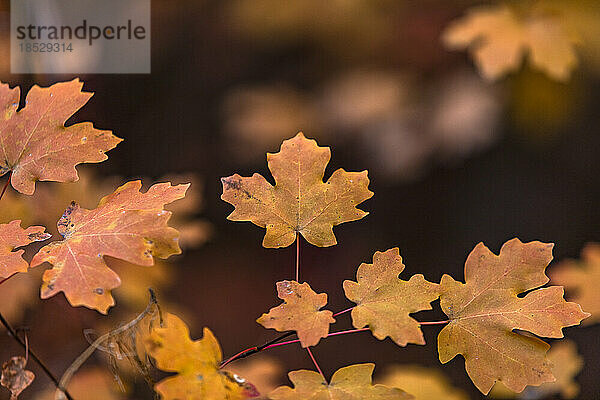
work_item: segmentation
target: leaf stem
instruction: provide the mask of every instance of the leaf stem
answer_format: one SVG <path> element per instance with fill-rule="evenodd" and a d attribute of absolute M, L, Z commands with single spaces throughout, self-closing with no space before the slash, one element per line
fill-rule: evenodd
<path fill-rule="evenodd" d="M 354 308 L 355 307 L 351 307 L 349 308 L 344 310 L 336 313 L 331 316 L 334 317 L 344 314 L 353 310 Z"/>
<path fill-rule="evenodd" d="M 306 349 L 317 370 L 321 376 L 322 376 L 324 381 L 327 382 L 327 380 L 321 369 L 316 360 L 311 350 L 310 351 L 310 347 L 307 347 Z"/>
<path fill-rule="evenodd" d="M 443 320 L 439 321 L 427 321 L 419 322 L 420 325 L 439 325 L 446 324 L 450 322 L 449 320 Z"/>
<path fill-rule="evenodd" d="M 296 282 L 300 283 L 299 280 L 300 259 L 300 235 L 298 232 L 296 235 L 296 273 L 295 278 Z"/>
<path fill-rule="evenodd" d="M 28 342 L 25 342 L 18 336 L 16 331 L 4 317 L 0 312 L 0 321 L 8 331 L 9 335 L 13 337 L 26 351 L 31 357 L 41 368 L 45 373 L 53 382 L 57 388 L 61 388 L 58 380 L 52 373 L 42 360 L 37 356 L 29 346 Z M 68 400 L 73 400 L 72 396 L 70 395 L 68 391 L 64 390 L 63 391 Z"/>

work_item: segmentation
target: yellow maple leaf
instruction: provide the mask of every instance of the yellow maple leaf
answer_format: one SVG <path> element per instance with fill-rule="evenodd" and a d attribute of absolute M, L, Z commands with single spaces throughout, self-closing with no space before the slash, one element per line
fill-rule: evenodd
<path fill-rule="evenodd" d="M 267 313 L 258 318 L 257 322 L 267 328 L 275 329 L 278 331 L 287 331 L 292 330 L 296 331 L 302 347 L 315 346 L 320 340 L 328 335 L 329 331 L 329 325 L 335 322 L 332 311 L 326 310 L 320 310 L 327 302 L 327 294 L 323 293 L 319 294 L 315 293 L 307 283 L 300 284 L 295 281 L 282 281 L 277 283 L 278 297 L 285 301 L 281 305 L 273 308 Z"/>
<path fill-rule="evenodd" d="M 276 183 L 273 187 L 264 177 L 256 173 L 251 177 L 242 177 L 237 174 L 222 179 L 223 187 L 222 199 L 235 206 L 235 210 L 227 217 L 231 221 L 249 221 L 267 230 L 262 245 L 269 248 L 286 247 L 293 243 L 297 234 L 301 234 L 311 244 L 322 247 L 332 246 L 337 243 L 332 229 L 335 225 L 364 218 L 368 213 L 356 208 L 357 205 L 372 197 L 373 193 L 368 190 L 369 181 L 367 171 L 357 172 L 347 172 L 342 169 L 337 169 L 327 181 L 323 182 L 324 172 L 330 158 L 330 149 L 326 147 L 319 147 L 315 141 L 306 139 L 300 131 L 294 138 L 284 141 L 279 153 L 267 154 L 268 164 Z"/>
<path fill-rule="evenodd" d="M 554 11 L 548 9 L 541 4 L 514 8 L 502 3 L 497 5 L 488 5 L 470 9 L 467 15 L 452 23 L 445 31 L 442 38 L 446 46 L 452 49 L 470 48 L 473 57 L 483 76 L 488 79 L 493 80 L 519 68 L 525 55 L 528 54 L 532 65 L 557 80 L 564 81 L 568 79 L 572 70 L 578 64 L 574 46 L 578 41 L 575 35 L 564 23 L 564 19 Z"/>
<path fill-rule="evenodd" d="M 415 398 L 400 389 L 379 384 L 373 385 L 371 378 L 375 365 L 371 363 L 351 365 L 341 368 L 334 373 L 329 384 L 324 379 L 320 374 L 314 371 L 303 370 L 293 371 L 288 374 L 290 381 L 294 384 L 294 388 L 283 386 L 276 389 L 268 395 L 271 400 L 407 400 Z"/>
<path fill-rule="evenodd" d="M 440 285 L 440 306 L 450 321 L 438 335 L 439 360 L 444 364 L 459 354 L 464 356 L 466 370 L 476 387 L 486 395 L 499 379 L 513 391 L 520 392 L 528 385 L 538 385 L 555 380 L 551 370 L 551 364 L 545 356 L 550 346 L 545 341 L 513 331 L 518 329 L 539 336 L 553 338 L 563 338 L 562 328 L 575 325 L 588 316 L 578 304 L 566 302 L 563 297 L 563 288 L 559 286 L 539 288 L 550 280 L 543 272 L 552 258 L 552 244 L 537 242 L 523 243 L 515 238 L 503 244 L 499 255 L 495 255 L 480 242 L 467 258 L 465 265 L 465 283 L 458 282 L 448 275 L 443 276 Z M 516 295 L 528 292 L 523 298 Z"/>
<path fill-rule="evenodd" d="M 397 247 L 383 252 L 376 252 L 373 257 L 373 264 L 362 263 L 357 270 L 357 282 L 346 280 L 343 285 L 346 297 L 357 304 L 352 310 L 352 318 L 354 327 L 359 329 L 368 325 L 374 336 L 381 340 L 390 336 L 394 342 L 401 346 L 405 346 L 409 343 L 426 344 L 419 323 L 408 315 L 418 311 L 432 309 L 430 303 L 439 297 L 439 285 L 426 281 L 422 274 L 414 275 L 407 281 L 403 281 L 397 277 L 405 269 Z"/>
<path fill-rule="evenodd" d="M 173 314 L 169 313 L 165 315 L 163 326 L 154 328 L 150 334 L 144 339 L 148 354 L 154 358 L 159 369 L 170 372 L 176 372 L 177 375 L 163 379 L 154 386 L 155 390 L 166 400 L 241 400 L 258 395 L 252 385 L 248 384 L 241 378 L 228 372 L 219 369 L 222 358 L 222 353 L 219 344 L 209 328 L 204 328 L 203 338 L 196 341 L 191 340 L 189 330 L 183 321 Z"/>

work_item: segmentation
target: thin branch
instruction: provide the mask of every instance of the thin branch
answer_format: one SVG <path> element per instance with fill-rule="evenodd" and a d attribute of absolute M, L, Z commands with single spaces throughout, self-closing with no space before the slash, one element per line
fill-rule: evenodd
<path fill-rule="evenodd" d="M 277 347 L 300 342 L 298 338 L 290 341 L 280 342 L 281 340 L 296 333 L 291 331 L 272 340 L 260 346 L 251 347 L 236 354 L 222 363 L 220 367 L 221 368 L 230 363 L 239 359 L 244 358 L 257 353 L 261 351 L 276 347 Z M 326 338 L 333 336 L 343 335 L 345 334 L 361 332 L 370 330 L 370 328 L 366 328 L 354 329 L 329 333 Z M 419 322 L 419 324 L 424 326 L 433 325 L 440 325 L 449 323 L 449 320 L 444 320 L 442 321 L 429 321 Z M 335 316 L 348 312 L 353 308 L 351 308 L 333 315 Z"/>
<path fill-rule="evenodd" d="M 14 328 L 10 324 L 4 317 L 0 312 L 0 321 L 5 327 L 10 335 L 22 346 L 35 362 L 39 365 L 46 375 L 50 378 L 57 388 L 60 388 L 60 383 L 50 370 L 45 364 L 28 345 L 28 342 L 24 342 L 18 335 Z M 70 395 L 68 391 L 64 390 L 63 391 L 68 400 L 73 400 L 72 396 Z"/>
<path fill-rule="evenodd" d="M 240 352 L 235 355 L 228 358 L 228 359 L 221 363 L 220 368 L 224 367 L 231 362 L 239 359 L 244 358 L 268 348 L 271 346 L 284 339 L 297 333 L 295 331 L 290 331 L 260 346 L 251 347 Z"/>

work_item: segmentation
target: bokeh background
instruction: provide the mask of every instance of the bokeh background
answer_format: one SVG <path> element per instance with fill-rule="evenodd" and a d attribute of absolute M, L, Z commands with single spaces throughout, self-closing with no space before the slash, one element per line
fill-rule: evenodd
<path fill-rule="evenodd" d="M 193 180 L 194 198 L 184 210 L 193 237 L 181 256 L 173 257 L 152 275 L 141 267 L 125 268 L 136 288 L 114 290 L 118 305 L 107 316 L 82 308 L 71 308 L 62 295 L 41 302 L 37 297 L 42 266 L 25 277 L 13 278 L 0 287 L 0 310 L 18 327 L 27 327 L 29 342 L 58 375 L 87 347 L 90 335 L 98 335 L 129 319 L 145 307 L 144 285 L 156 287 L 163 308 L 179 314 L 190 324 L 193 338 L 199 337 L 204 326 L 211 327 L 227 356 L 277 336 L 256 324 L 255 319 L 278 303 L 274 282 L 294 277 L 295 248 L 273 250 L 260 247 L 264 231 L 251 224 L 226 221 L 231 206 L 220 200 L 222 176 L 259 172 L 270 179 L 264 153 L 278 151 L 280 143 L 300 131 L 333 150 L 326 177 L 337 168 L 368 170 L 374 197 L 360 206 L 371 213 L 363 220 L 336 227 L 337 246 L 321 249 L 303 243 L 301 276 L 318 292 L 329 293 L 329 309 L 339 311 L 352 305 L 344 298 L 341 281 L 354 278 L 358 264 L 371 261 L 374 251 L 399 246 L 409 274 L 420 273 L 437 282 L 445 272 L 462 281 L 465 256 L 481 240 L 495 252 L 511 237 L 555 243 L 554 260 L 577 258 L 586 242 L 600 241 L 600 189 L 599 36 L 583 36 L 576 46 L 578 62 L 566 79 L 558 80 L 525 61 L 517 70 L 492 81 L 483 77 L 468 52 L 447 49 L 441 38 L 449 24 L 477 4 L 494 2 L 423 0 L 290 0 L 152 1 L 152 73 L 148 75 L 81 75 L 85 89 L 96 94 L 71 121 L 89 120 L 125 139 L 103 163 L 83 168 L 85 181 L 62 190 L 51 184 L 34 199 L 21 200 L 12 192 L 0 204 L 2 223 L 16 218 L 44 223 L 51 228 L 71 199 L 90 207 L 124 181 L 142 177 L 146 185 L 176 174 L 179 181 Z M 389 340 L 379 341 L 366 332 L 325 339 L 313 351 L 326 375 L 351 363 L 376 362 L 376 374 L 391 364 L 416 364 L 440 370 L 472 399 L 482 398 L 466 374 L 460 356 L 444 366 L 437 361 L 436 338 L 439 327 L 423 327 L 428 345 L 400 348 Z M 586 364 L 577 378 L 581 399 L 600 399 L 600 325 L 565 329 L 566 336 L 574 341 Z M 9 70 L 9 3 L 4 0 L 0 4 L 0 80 L 27 91 L 33 84 L 47 86 L 79 75 L 12 75 Z M 283 368 L 275 379 L 287 384 L 285 371 L 313 367 L 307 352 L 292 344 L 268 351 Z M 123 382 L 129 393 L 122 398 L 152 398 L 142 379 L 124 373 Z M 49 380 L 30 362 L 38 379 L 20 398 L 39 398 Z M 23 352 L 8 335 L 0 333 L 0 360 Z M 112 386 L 105 357 L 100 354 L 91 358 L 88 369 L 106 373 Z M 590 32 L 600 31 L 600 17 L 579 21 Z M 350 315 L 339 316 L 335 331 L 351 327 Z M 421 320 L 444 319 L 440 310 L 418 314 Z M 573 8 L 595 3 L 572 0 Z M 97 332 L 84 337 L 84 328 Z"/>

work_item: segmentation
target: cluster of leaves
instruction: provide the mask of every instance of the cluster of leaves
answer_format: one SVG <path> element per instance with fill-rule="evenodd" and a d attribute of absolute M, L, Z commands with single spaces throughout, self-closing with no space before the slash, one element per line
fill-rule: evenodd
<path fill-rule="evenodd" d="M 342 284 L 346 297 L 356 305 L 350 309 L 355 332 L 369 330 L 380 340 L 390 337 L 397 345 L 426 344 L 420 327 L 431 323 L 417 321 L 410 314 L 429 309 L 436 299 L 449 320 L 432 323 L 445 325 L 437 337 L 440 362 L 447 363 L 459 354 L 464 357 L 466 370 L 476 387 L 486 395 L 498 381 L 514 392 L 555 380 L 548 352 L 550 346 L 537 337 L 563 338 L 562 328 L 575 325 L 588 316 L 577 303 L 564 301 L 562 286 L 543 287 L 549 280 L 544 271 L 552 258 L 552 245 L 539 242 L 526 243 L 513 239 L 505 243 L 497 256 L 481 243 L 476 246 L 465 262 L 465 284 L 445 274 L 440 283 L 429 282 L 419 273 L 406 280 L 398 278 L 405 268 L 398 247 L 374 254 L 372 264 L 362 263 L 358 268 L 355 281 L 347 280 Z M 22 257 L 23 251 L 16 249 L 51 237 L 41 225 L 23 229 L 18 219 L 0 226 L 0 277 L 5 279 L 47 262 L 52 267 L 44 272 L 40 296 L 45 299 L 62 291 L 71 305 L 92 308 L 104 314 L 115 304 L 111 291 L 121 284 L 121 278 L 106 263 L 104 255 L 142 266 L 154 265 L 154 257 L 164 258 L 180 253 L 179 232 L 167 224 L 172 214 L 164 206 L 184 197 L 190 184 L 157 183 L 142 192 L 142 182 L 131 180 L 101 199 L 94 209 L 87 209 L 72 201 L 56 224 L 62 239 L 43 246 L 28 264 Z M 331 151 L 300 134 L 283 142 L 280 152 L 266 155 L 275 186 L 257 173 L 250 177 L 235 175 L 223 178 L 223 199 L 236 207 L 228 218 L 234 221 L 249 221 L 266 229 L 263 247 L 274 248 L 300 244 L 300 237 L 320 248 L 337 244 L 332 227 L 366 217 L 367 213 L 356 207 L 372 196 L 367 172 L 349 172 L 338 168 L 325 183 L 323 179 Z M 0 123 L 1 168 L 14 189 L 23 194 L 34 194 L 36 180 L 73 181 L 78 178 L 75 164 L 104 161 L 106 152 L 122 141 L 109 132 L 95 129 L 91 123 L 63 125 L 92 95 L 81 91 L 82 84 L 76 80 L 44 88 L 32 87 L 23 108 L 19 110 L 19 90 L 0 85 L 0 104 L 5 107 L 4 119 Z M 260 396 L 255 386 L 224 367 L 220 346 L 211 331 L 205 327 L 202 339 L 194 342 L 184 321 L 169 312 L 159 319 L 154 308 L 130 323 L 101 337 L 84 355 L 81 363 L 97 348 L 104 347 L 136 362 L 146 376 L 150 356 L 160 370 L 177 373 L 153 386 L 164 399 L 242 399 Z M 359 364 L 339 368 L 328 383 L 309 349 L 331 334 L 330 327 L 338 314 L 325 309 L 328 294 L 314 292 L 308 283 L 300 283 L 298 258 L 295 280 L 277 282 L 277 293 L 283 302 L 256 320 L 266 328 L 295 333 L 301 346 L 307 349 L 318 371 L 301 370 L 288 373 L 294 387 L 278 387 L 267 395 L 274 400 L 319 399 L 407 399 L 415 398 L 396 385 L 372 384 L 373 363 Z M 1 384 L 10 389 L 13 399 L 35 379 L 26 368 L 28 353 L 16 357 L 3 364 Z M 588 284 L 565 266 L 553 279 L 568 286 L 581 286 L 581 301 L 595 311 Z M 591 269 L 598 265 L 597 247 L 585 251 Z M 152 315 L 149 323 L 141 328 L 145 315 Z"/>
<path fill-rule="evenodd" d="M 103 256 L 110 256 L 131 263 L 148 266 L 153 265 L 154 257 L 165 258 L 181 252 L 178 242 L 179 232 L 167 225 L 171 212 L 164 210 L 165 205 L 184 197 L 189 184 L 173 186 L 169 183 L 154 184 L 144 193 L 140 192 L 141 181 L 130 181 L 119 187 L 111 194 L 102 198 L 95 209 L 84 209 L 74 201 L 68 205 L 56 224 L 62 240 L 54 241 L 40 249 L 29 263 L 22 258 L 23 250 L 14 250 L 35 242 L 48 240 L 51 236 L 41 225 L 22 229 L 20 219 L 0 225 L 0 277 L 6 279 L 44 263 L 50 263 L 53 267 L 44 272 L 40 296 L 45 299 L 62 291 L 73 306 L 86 306 L 105 314 L 115 303 L 110 291 L 121 284 L 119 276 L 107 266 Z M 115 147 L 121 140 L 110 132 L 96 129 L 88 122 L 64 126 L 65 121 L 87 102 L 92 94 L 82 91 L 82 82 L 74 81 L 59 83 L 47 88 L 33 87 L 26 97 L 25 106 L 19 109 L 19 88 L 10 89 L 6 84 L 0 84 L 0 104 L 4 109 L 3 118 L 0 122 L 0 137 L 3 156 L 0 161 L 1 174 L 9 174 L 8 181 L 16 191 L 26 195 L 34 194 L 36 181 L 70 182 L 79 179 L 75 167 L 79 163 L 101 162 L 107 158 L 105 152 Z M 26 357 L 14 357 L 3 366 L 2 384 L 11 390 L 14 398 L 33 381 L 33 374 L 25 369 Z"/>
<path fill-rule="evenodd" d="M 409 343 L 425 344 L 420 323 L 409 314 L 431 308 L 431 303 L 439 298 L 441 307 L 448 319 L 438 338 L 438 349 L 441 363 L 446 363 L 459 354 L 464 357 L 467 372 L 481 392 L 487 394 L 498 380 L 514 392 L 520 392 L 528 385 L 538 385 L 555 380 L 546 353 L 551 346 L 526 332 L 540 337 L 563 338 L 562 328 L 575 325 L 588 316 L 578 304 L 564 301 L 562 286 L 541 287 L 550 281 L 544 272 L 552 257 L 552 245 L 539 242 L 523 243 L 516 238 L 504 244 L 499 255 L 495 255 L 480 242 L 471 253 L 465 264 L 465 284 L 445 274 L 439 284 L 428 282 L 420 273 L 407 280 L 397 278 L 405 269 L 397 248 L 375 253 L 372 264 L 360 264 L 355 281 L 345 281 L 343 286 L 347 298 L 356 304 L 352 309 L 353 326 L 358 330 L 368 327 L 379 340 L 389 337 L 401 347 Z M 247 178 L 235 175 L 223 179 L 223 199 L 236 207 L 228 218 L 235 221 L 249 221 L 266 229 L 263 247 L 283 247 L 291 245 L 301 235 L 311 244 L 322 247 L 336 244 L 332 226 L 364 217 L 366 213 L 355 206 L 372 196 L 366 171 L 354 173 L 339 169 L 324 183 L 324 171 L 330 157 L 329 148 L 320 147 L 301 133 L 283 142 L 280 152 L 267 155 L 268 164 L 275 181 L 275 187 L 259 174 Z M 277 282 L 277 293 L 283 303 L 260 317 L 258 323 L 281 332 L 294 331 L 302 347 L 310 348 L 329 335 L 330 325 L 336 321 L 331 311 L 321 309 L 327 304 L 327 294 L 316 294 L 307 283 L 301 283 L 297 280 Z M 289 373 L 295 388 L 281 387 L 268 394 L 271 399 L 298 399 L 317 398 L 325 393 L 334 398 L 405 398 L 406 394 L 394 388 L 370 384 L 374 364 L 347 366 L 337 371 L 329 383 L 317 372 L 301 370 Z"/>

